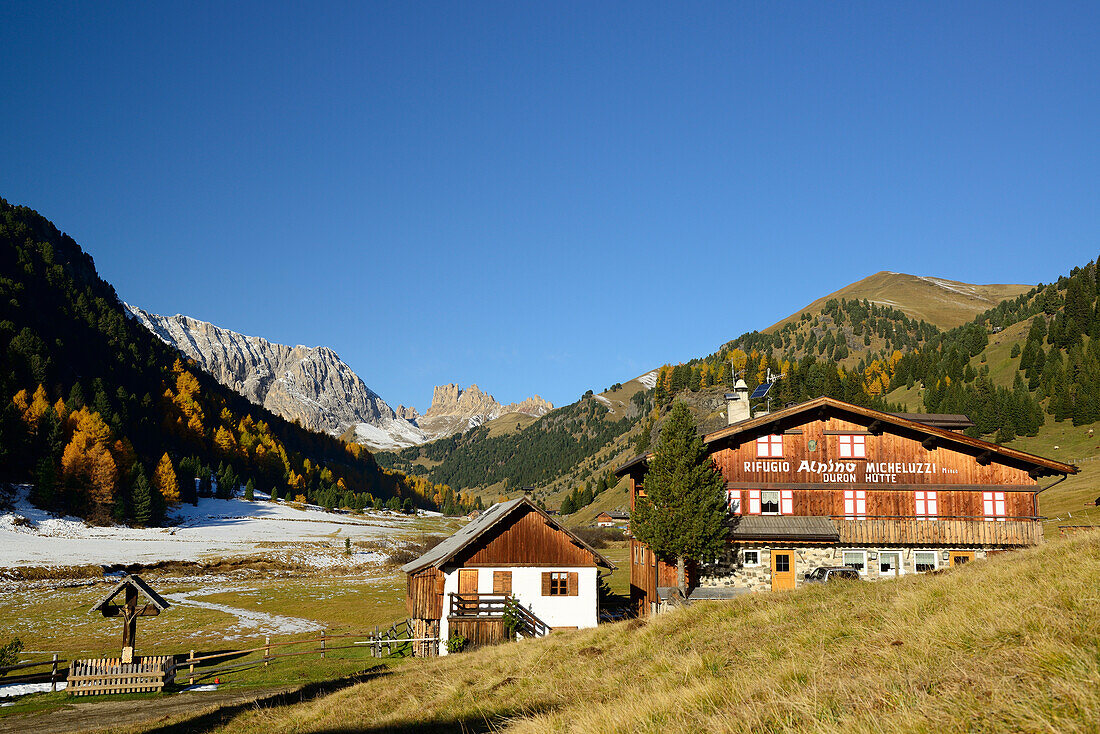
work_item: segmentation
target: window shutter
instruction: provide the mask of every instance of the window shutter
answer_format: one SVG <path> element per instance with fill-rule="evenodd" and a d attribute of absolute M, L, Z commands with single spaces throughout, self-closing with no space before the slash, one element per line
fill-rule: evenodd
<path fill-rule="evenodd" d="M 578 596 L 579 590 L 578 572 L 569 572 L 567 576 L 567 596 Z"/>
<path fill-rule="evenodd" d="M 496 594 L 510 595 L 512 591 L 512 571 L 493 571 L 493 593 Z"/>
<path fill-rule="evenodd" d="M 793 514 L 793 490 L 781 490 L 781 497 L 780 514 L 785 515 L 789 515 Z"/>
<path fill-rule="evenodd" d="M 933 491 L 926 493 L 927 511 L 927 515 L 933 517 L 938 516 L 938 512 L 937 493 Z"/>
<path fill-rule="evenodd" d="M 541 590 L 542 596 L 550 596 L 551 592 L 551 572 L 543 572 L 542 575 Z"/>
<path fill-rule="evenodd" d="M 749 514 L 753 514 L 757 515 L 761 514 L 761 497 L 760 490 L 749 490 Z"/>

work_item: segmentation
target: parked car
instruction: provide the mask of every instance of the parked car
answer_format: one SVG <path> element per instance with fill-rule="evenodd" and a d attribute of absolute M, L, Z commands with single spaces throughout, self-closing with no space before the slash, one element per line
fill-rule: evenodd
<path fill-rule="evenodd" d="M 844 580 L 860 580 L 859 570 L 846 566 L 838 567 L 819 567 L 805 574 L 804 579 L 806 582 L 817 583 L 825 583 Z"/>

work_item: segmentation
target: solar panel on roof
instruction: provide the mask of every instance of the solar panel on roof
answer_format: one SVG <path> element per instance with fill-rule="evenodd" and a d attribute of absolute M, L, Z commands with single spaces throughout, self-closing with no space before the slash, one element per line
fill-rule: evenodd
<path fill-rule="evenodd" d="M 750 397 L 750 399 L 757 399 L 765 397 L 770 389 L 773 383 L 765 383 L 758 386 L 753 392 Z"/>

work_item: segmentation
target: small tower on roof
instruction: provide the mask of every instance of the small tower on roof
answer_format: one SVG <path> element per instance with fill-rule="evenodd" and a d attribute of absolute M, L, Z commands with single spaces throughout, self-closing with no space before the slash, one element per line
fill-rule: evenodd
<path fill-rule="evenodd" d="M 747 420 L 751 417 L 749 403 L 749 392 L 748 387 L 743 379 L 738 379 L 734 385 L 733 392 L 724 394 L 727 401 L 727 412 L 728 424 L 731 425 L 742 421 Z"/>

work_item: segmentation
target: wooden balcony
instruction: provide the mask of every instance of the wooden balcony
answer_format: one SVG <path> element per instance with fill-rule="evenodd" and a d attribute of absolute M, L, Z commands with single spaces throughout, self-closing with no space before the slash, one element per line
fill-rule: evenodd
<path fill-rule="evenodd" d="M 1009 518 L 1003 521 L 992 521 L 970 518 L 942 518 L 933 520 L 906 518 L 879 518 L 849 519 L 834 516 L 833 521 L 838 530 L 840 543 L 852 545 L 895 545 L 1022 547 L 1042 543 L 1042 527 L 1039 518 Z"/>

